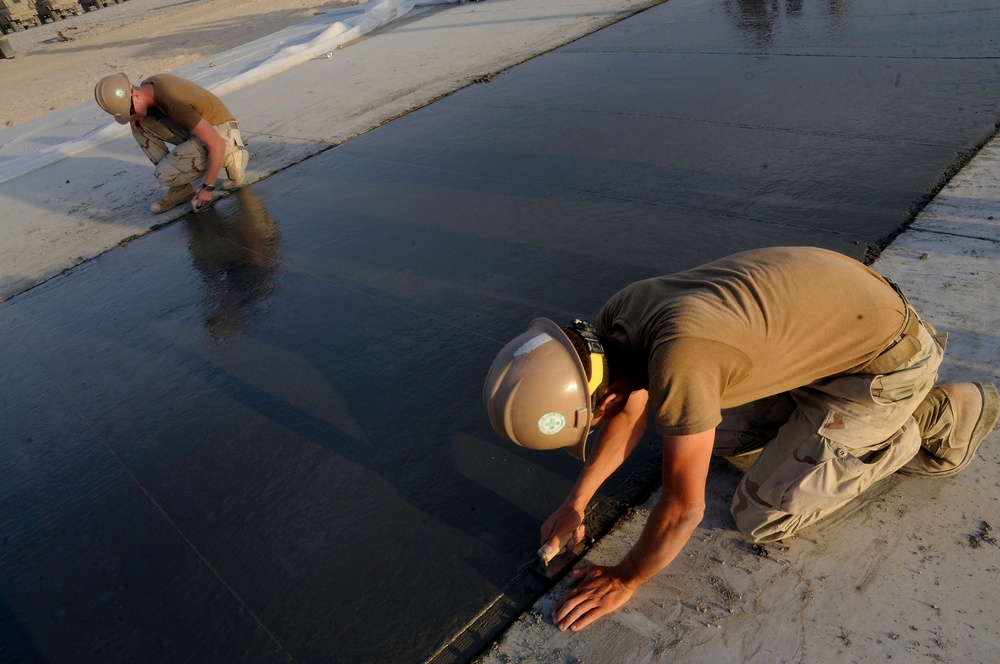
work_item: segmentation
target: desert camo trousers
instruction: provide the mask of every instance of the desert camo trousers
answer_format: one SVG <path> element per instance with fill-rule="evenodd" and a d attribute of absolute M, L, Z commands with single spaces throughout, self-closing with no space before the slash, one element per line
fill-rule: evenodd
<path fill-rule="evenodd" d="M 204 173 L 208 165 L 208 151 L 206 145 L 190 132 L 168 118 L 163 117 L 157 118 L 147 116 L 142 122 L 140 131 L 133 130 L 133 136 L 143 151 L 155 166 L 154 175 L 161 184 L 168 187 L 180 186 L 194 181 Z M 242 148 L 243 144 L 237 122 L 233 121 L 212 127 L 226 141 L 226 157 L 236 150 Z M 167 147 L 168 143 L 176 146 L 172 150 Z"/>
<path fill-rule="evenodd" d="M 919 429 L 912 414 L 933 386 L 943 357 L 946 335 L 937 335 L 931 326 L 920 321 L 913 335 L 919 343 L 917 353 L 894 369 L 877 375 L 856 374 L 833 377 L 781 394 L 723 411 L 723 421 L 717 429 L 714 455 L 731 456 L 763 446 L 760 454 L 741 479 L 730 507 L 738 528 L 757 542 L 778 541 L 836 512 L 875 483 L 896 471 L 918 454 L 921 444 Z"/>

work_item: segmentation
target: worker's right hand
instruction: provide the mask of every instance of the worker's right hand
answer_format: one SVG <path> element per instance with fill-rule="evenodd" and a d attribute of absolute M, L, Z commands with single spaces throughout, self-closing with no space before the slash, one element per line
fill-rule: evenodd
<path fill-rule="evenodd" d="M 583 524 L 584 512 L 564 503 L 560 508 L 549 517 L 540 528 L 540 539 L 542 546 L 538 553 L 548 560 L 559 554 L 562 550 L 568 547 L 572 550 L 579 543 L 583 541 L 585 534 L 585 528 Z"/>

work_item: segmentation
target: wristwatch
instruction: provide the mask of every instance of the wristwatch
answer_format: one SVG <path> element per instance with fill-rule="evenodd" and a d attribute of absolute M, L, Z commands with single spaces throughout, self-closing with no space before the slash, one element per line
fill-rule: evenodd
<path fill-rule="evenodd" d="M 207 184 L 203 184 L 201 188 L 207 190 L 211 192 L 215 191 L 216 187 L 215 185 Z"/>

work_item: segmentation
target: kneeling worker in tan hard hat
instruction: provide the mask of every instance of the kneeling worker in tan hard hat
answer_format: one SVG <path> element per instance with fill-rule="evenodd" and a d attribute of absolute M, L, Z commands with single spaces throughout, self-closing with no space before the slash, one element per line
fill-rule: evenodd
<path fill-rule="evenodd" d="M 928 477 L 947 477 L 965 468 L 1000 414 L 1000 397 L 991 383 L 960 383 L 934 386 L 946 339 L 920 318 L 897 286 L 851 258 L 818 248 L 769 248 L 741 253 L 677 274 L 635 282 L 612 297 L 601 309 L 592 328 L 579 321 L 565 328 L 541 318 L 501 350 L 490 370 L 483 395 L 495 431 L 517 444 L 534 449 L 564 448 L 585 463 L 571 494 L 541 527 L 542 555 L 547 556 L 582 539 L 584 509 L 606 479 L 638 445 L 650 417 L 663 440 L 662 493 L 634 547 L 616 567 L 585 566 L 571 573 L 578 583 L 561 598 L 553 616 L 558 628 L 578 630 L 625 604 L 637 587 L 672 562 L 702 520 L 710 458 L 760 453 L 740 482 L 730 508 L 737 527 L 756 542 L 778 541 L 835 512 L 879 480 L 895 472 Z M 604 425 L 588 452 L 587 435 L 595 424 Z"/>
<path fill-rule="evenodd" d="M 99 106 L 114 117 L 118 123 L 131 125 L 133 135 L 141 148 L 155 166 L 154 175 L 162 185 L 169 187 L 167 196 L 151 205 L 151 212 L 162 213 L 189 200 L 196 209 L 212 202 L 219 177 L 224 168 L 228 177 L 222 183 L 222 189 L 231 190 L 242 185 L 249 156 L 241 138 L 238 124 L 228 109 L 218 97 L 195 83 L 170 74 L 159 74 L 146 79 L 138 86 L 132 86 L 124 73 L 103 77 L 95 87 L 95 98 Z M 191 183 L 203 177 L 203 185 L 197 191 Z M 176 146 L 169 150 L 167 143 Z"/>

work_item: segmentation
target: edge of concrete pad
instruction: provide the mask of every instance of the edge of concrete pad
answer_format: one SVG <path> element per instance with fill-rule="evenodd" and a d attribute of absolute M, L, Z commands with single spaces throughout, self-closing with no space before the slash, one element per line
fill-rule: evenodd
<path fill-rule="evenodd" d="M 942 204 L 941 193 L 982 154 L 991 152 L 988 148 L 1000 139 L 1000 121 L 994 124 L 994 131 L 973 146 L 957 151 L 954 159 L 943 170 L 935 183 L 927 189 L 923 195 L 911 203 L 907 213 L 898 228 L 877 241 L 875 245 L 869 245 L 866 251 L 865 262 L 871 265 L 880 259 L 883 253 L 899 236 L 907 231 L 924 213 L 925 209 L 933 203 Z M 974 177 L 970 172 L 964 177 Z"/>
<path fill-rule="evenodd" d="M 606 538 L 647 501 L 652 494 L 658 491 L 659 459 L 653 459 L 649 466 L 636 472 L 626 480 L 616 496 L 599 494 L 586 513 L 587 542 L 579 551 L 550 570 L 542 571 L 533 552 L 526 552 L 526 561 L 492 602 L 454 634 L 447 637 L 436 651 L 424 660 L 424 664 L 455 664 L 467 662 L 482 654 L 507 630 L 531 610 L 532 606 L 550 594 L 554 585 L 560 584 L 575 565 L 584 559 L 591 549 Z"/>
<path fill-rule="evenodd" d="M 990 631 L 992 594 L 983 591 L 982 570 L 1000 566 L 1000 550 L 991 525 L 1000 515 L 997 499 L 984 500 L 1000 482 L 1000 431 L 992 432 L 975 462 L 956 478 L 941 480 L 891 477 L 861 497 L 853 508 L 785 543 L 755 547 L 738 534 L 728 517 L 728 499 L 741 471 L 716 460 L 705 522 L 672 566 L 642 587 L 627 606 L 579 633 L 559 632 L 549 616 L 567 585 L 564 581 L 547 592 L 477 659 L 477 663 L 612 661 L 624 664 L 669 661 L 826 661 L 834 651 L 853 658 L 989 661 L 995 654 L 995 643 L 981 637 Z M 1000 380 L 1000 223 L 1000 136 L 995 136 L 956 175 L 939 187 L 936 194 L 875 261 L 874 268 L 900 283 L 925 319 L 951 335 L 941 375 L 943 381 Z M 638 537 L 658 494 L 618 524 L 585 555 L 587 564 L 616 564 Z M 859 536 L 866 539 L 866 547 L 854 546 Z"/>
<path fill-rule="evenodd" d="M 995 286 L 1000 280 L 1000 136 L 997 136 L 955 177 L 921 213 L 913 224 L 890 245 L 875 264 L 875 268 L 900 283 L 922 316 L 939 330 L 948 332 L 949 339 L 941 374 L 942 380 L 1000 380 L 1000 293 Z"/>
<path fill-rule="evenodd" d="M 8 196 L 4 206 L 7 219 L 18 219 L 20 244 L 4 256 L 4 273 L 0 275 L 0 301 L 6 300 L 48 281 L 112 249 L 168 225 L 190 213 L 186 206 L 155 216 L 144 209 L 163 192 L 155 191 L 144 168 L 119 169 L 111 180 L 102 182 L 92 169 L 83 175 L 73 167 L 79 160 L 96 154 L 129 164 L 140 163 L 126 137 L 123 143 L 111 143 L 11 180 L 0 187 L 30 193 L 25 199 Z M 537 16 L 539 6 L 531 0 L 507 0 L 494 3 L 491 12 L 529 12 L 533 24 L 549 22 L 560 29 L 539 30 L 534 41 L 525 44 L 523 32 L 518 35 L 520 46 L 506 40 L 489 52 L 481 51 L 417 86 L 397 87 L 359 113 L 350 112 L 337 126 L 329 122 L 307 137 L 279 136 L 271 127 L 265 129 L 268 109 L 255 109 L 264 119 L 250 122 L 245 109 L 233 108 L 241 120 L 245 140 L 252 145 L 255 136 L 265 135 L 276 142 L 263 154 L 254 154 L 244 187 L 252 184 L 476 83 L 480 79 L 512 68 L 666 1 L 656 0 L 574 3 L 571 17 Z M 420 22 L 443 21 L 458 10 L 490 9 L 491 3 L 466 3 L 429 10 L 377 29 L 344 49 L 344 55 L 360 53 L 359 45 Z M 245 91 L 299 74 L 308 62 L 225 96 L 228 103 Z M 51 182 L 64 183 L 69 192 L 55 199 Z M 424 47 L 438 53 L 440 41 Z M 546 11 L 559 6 L 549 2 Z"/>

